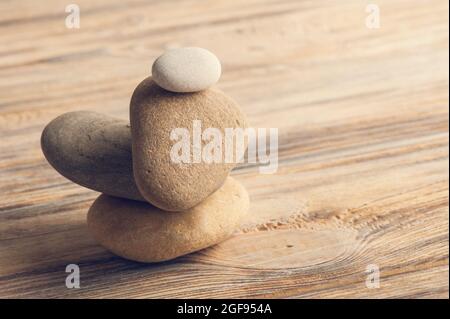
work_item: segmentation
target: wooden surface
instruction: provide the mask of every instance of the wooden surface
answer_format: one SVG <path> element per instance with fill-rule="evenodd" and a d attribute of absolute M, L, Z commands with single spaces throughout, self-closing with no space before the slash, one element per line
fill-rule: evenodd
<path fill-rule="evenodd" d="M 211 297 L 366 298 L 403 297 L 424 298 L 449 296 L 448 133 L 448 0 L 376 0 L 381 13 L 381 28 L 369 29 L 365 25 L 367 1 L 283 0 L 156 1 L 76 0 L 81 9 L 81 29 L 68 29 L 64 26 L 66 1 L 0 1 L 0 297 L 115 297 L 147 298 L 158 297 Z M 51 168 L 40 151 L 39 138 L 44 125 L 58 115 L 68 111 L 87 109 L 127 118 L 129 100 L 134 87 L 149 74 L 151 63 L 165 48 L 185 45 L 207 47 L 217 54 L 223 62 L 223 75 L 218 85 L 240 103 L 255 127 L 279 127 L 279 169 L 275 175 L 260 175 L 256 166 L 244 165 L 232 172 L 247 188 L 251 197 L 251 214 L 242 229 L 230 240 L 209 249 L 163 264 L 147 265 L 130 262 L 114 256 L 98 246 L 86 229 L 86 211 L 98 194 L 67 181 Z M 67 289 L 65 267 L 71 263 L 79 264 L 81 271 L 81 289 Z M 368 289 L 365 283 L 369 263 L 380 267 L 380 289 Z"/>

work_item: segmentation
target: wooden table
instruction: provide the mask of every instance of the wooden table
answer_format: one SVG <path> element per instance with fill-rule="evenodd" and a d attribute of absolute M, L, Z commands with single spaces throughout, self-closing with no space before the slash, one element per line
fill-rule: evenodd
<path fill-rule="evenodd" d="M 81 28 L 70 29 L 65 26 L 67 1 L 0 1 L 0 297 L 83 297 L 104 298 L 203 297 L 322 298 L 449 297 L 449 189 L 448 0 L 373 0 L 380 10 L 380 28 L 372 28 L 366 24 L 368 1 L 286 0 L 153 1 L 133 0 L 77 0 L 81 13 Z M 149 74 L 152 61 L 168 47 L 201 46 L 216 52 L 223 64 L 223 75 L 218 85 L 241 104 L 254 127 L 279 127 L 279 168 L 276 174 L 263 175 L 252 165 L 239 166 L 232 174 L 247 187 L 251 197 L 251 211 L 241 230 L 226 242 L 200 252 L 161 264 L 146 265 L 127 261 L 113 255 L 98 245 L 86 230 L 86 212 L 98 194 L 67 181 L 49 166 L 40 149 L 40 132 L 51 119 L 64 112 L 87 109 L 127 118 L 130 96 L 135 86 Z M 81 268 L 81 289 L 66 289 L 66 265 L 74 263 Z M 366 284 L 369 270 L 379 268 L 379 289 Z"/>

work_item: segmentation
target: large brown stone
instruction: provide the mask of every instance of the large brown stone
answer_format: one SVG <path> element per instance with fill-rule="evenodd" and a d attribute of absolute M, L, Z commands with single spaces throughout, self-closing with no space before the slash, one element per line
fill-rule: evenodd
<path fill-rule="evenodd" d="M 193 131 L 194 121 L 200 121 L 202 130 L 209 128 L 216 128 L 224 135 L 224 128 L 247 128 L 246 118 L 235 101 L 216 88 L 194 93 L 175 93 L 167 91 L 161 88 L 149 77 L 139 84 L 132 96 L 130 108 L 130 117 L 132 137 L 133 169 L 136 183 L 141 194 L 152 204 L 164 210 L 173 211 L 181 211 L 186 210 L 198 204 L 222 185 L 235 163 L 229 163 L 219 162 L 207 163 L 202 159 L 198 164 L 192 155 L 189 162 L 176 163 L 171 158 L 171 149 L 178 141 L 170 138 L 175 128 L 187 129 L 190 134 L 190 153 L 194 153 Z M 222 154 L 225 154 L 225 137 L 222 141 Z M 202 146 L 206 145 L 209 141 L 203 141 Z"/>

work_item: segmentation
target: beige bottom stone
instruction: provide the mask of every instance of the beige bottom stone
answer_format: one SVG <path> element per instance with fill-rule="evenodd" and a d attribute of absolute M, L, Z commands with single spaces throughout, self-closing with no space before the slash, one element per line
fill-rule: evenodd
<path fill-rule="evenodd" d="M 218 243 L 230 237 L 239 226 L 242 218 L 249 210 L 249 198 L 246 190 L 239 182 L 229 176 L 223 186 L 195 207 L 183 212 L 169 212 L 161 210 L 147 203 L 102 195 L 98 197 L 90 208 L 87 219 L 89 228 L 96 240 L 107 249 L 120 256 L 131 260 L 143 262 L 157 262 L 169 260 L 207 247 Z"/>

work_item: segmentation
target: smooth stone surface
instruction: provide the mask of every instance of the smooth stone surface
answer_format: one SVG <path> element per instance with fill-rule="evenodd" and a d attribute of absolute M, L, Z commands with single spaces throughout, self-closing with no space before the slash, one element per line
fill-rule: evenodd
<path fill-rule="evenodd" d="M 132 169 L 130 124 L 126 121 L 90 111 L 79 111 L 62 114 L 50 122 L 45 128 L 41 137 L 41 147 L 48 162 L 62 175 L 70 180 L 87 188 L 107 194 L 131 199 L 144 200 L 140 194 L 134 181 Z"/>
<path fill-rule="evenodd" d="M 199 92 L 182 94 L 169 92 L 161 88 L 153 82 L 151 78 L 147 78 L 137 86 L 133 94 L 130 107 L 130 115 L 132 138 L 133 170 L 136 183 L 141 194 L 152 204 L 164 210 L 173 211 L 181 211 L 186 210 L 198 204 L 222 185 L 235 163 L 207 163 L 203 161 L 194 164 L 192 155 L 190 163 L 176 163 L 171 160 L 170 151 L 177 141 L 170 138 L 172 130 L 178 128 L 186 128 L 191 137 L 190 150 L 192 154 L 194 150 L 192 141 L 194 120 L 201 120 L 202 130 L 210 127 L 219 129 L 224 135 L 224 128 L 247 127 L 246 117 L 234 101 L 219 90 L 211 89 Z M 225 137 L 222 141 L 222 149 L 225 149 Z"/>
<path fill-rule="evenodd" d="M 89 230 L 100 244 L 115 254 L 131 260 L 143 262 L 157 262 L 169 260 L 216 244 L 230 237 L 239 226 L 249 207 L 249 198 L 246 190 L 239 182 L 229 177 L 222 187 L 197 206 L 184 212 L 168 213 L 146 203 L 102 195 L 98 197 L 89 210 L 87 219 Z"/>
<path fill-rule="evenodd" d="M 186 92 L 195 92 L 207 89 L 213 85 L 219 80 L 221 73 L 221 66 L 220 62 L 216 56 L 206 49 L 194 47 L 186 47 L 169 50 L 156 59 L 152 67 L 152 76 L 155 82 L 161 87 L 169 91 L 185 93 Z"/>

